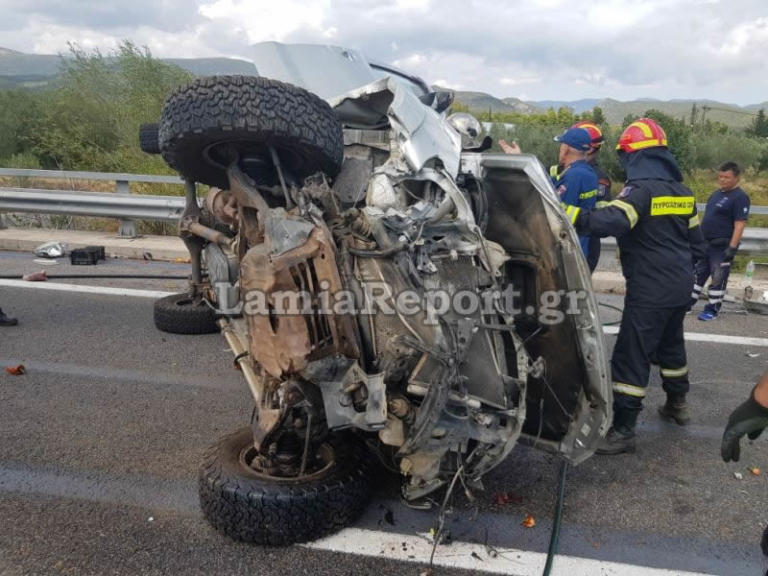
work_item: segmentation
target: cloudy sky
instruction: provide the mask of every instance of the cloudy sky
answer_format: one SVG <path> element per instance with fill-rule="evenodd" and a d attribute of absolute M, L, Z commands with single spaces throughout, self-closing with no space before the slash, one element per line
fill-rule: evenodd
<path fill-rule="evenodd" d="M 768 101 L 768 0 L 333 0 L 0 0 L 0 46 L 31 53 L 65 53 L 68 41 L 107 52 L 123 38 L 148 47 L 156 57 L 231 56 L 248 58 L 249 44 L 262 41 L 325 43 L 357 48 L 374 60 L 393 64 L 433 82 L 464 90 L 480 90 L 502 97 L 569 100 L 589 97 L 638 98 L 709 98 L 743 105 Z"/>

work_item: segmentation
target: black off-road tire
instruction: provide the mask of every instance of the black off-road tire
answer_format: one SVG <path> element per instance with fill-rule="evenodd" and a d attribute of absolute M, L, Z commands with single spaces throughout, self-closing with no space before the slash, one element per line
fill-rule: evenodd
<path fill-rule="evenodd" d="M 149 154 L 160 154 L 161 152 L 159 141 L 159 123 L 149 123 L 147 124 L 141 124 L 139 128 L 139 144 L 142 151 Z"/>
<path fill-rule="evenodd" d="M 340 170 L 343 158 L 343 134 L 341 124 L 328 104 L 317 96 L 301 88 L 264 77 L 234 76 L 212 76 L 198 79 L 172 93 L 165 102 L 160 123 L 159 139 L 163 157 L 169 165 L 187 179 L 222 188 L 229 188 L 224 166 L 228 161 L 221 154 L 219 145 L 230 143 L 242 155 L 249 153 L 269 159 L 268 146 L 274 146 L 282 164 L 289 173 L 300 179 L 320 171 L 333 178 Z"/>
<path fill-rule="evenodd" d="M 369 500 L 370 469 L 361 445 L 354 436 L 346 435 L 331 436 L 327 442 L 335 451 L 335 465 L 314 477 L 291 481 L 272 479 L 258 474 L 241 462 L 240 455 L 253 441 L 251 428 L 245 427 L 223 439 L 208 452 L 199 474 L 199 488 L 200 504 L 205 517 L 213 527 L 235 540 L 272 546 L 282 546 L 313 540 L 342 529 L 362 514 Z"/>
<path fill-rule="evenodd" d="M 220 331 L 216 321 L 215 313 L 208 304 L 201 300 L 194 301 L 187 293 L 175 294 L 156 300 L 154 304 L 154 322 L 156 327 L 163 332 L 192 335 L 214 333 Z"/>

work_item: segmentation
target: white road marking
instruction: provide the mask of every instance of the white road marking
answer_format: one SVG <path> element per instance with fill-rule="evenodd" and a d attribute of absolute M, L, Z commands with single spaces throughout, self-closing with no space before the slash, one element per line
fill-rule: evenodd
<path fill-rule="evenodd" d="M 764 338 L 746 337 L 717 334 L 711 334 L 691 332 L 685 332 L 685 340 L 689 342 L 702 342 L 727 344 L 762 347 L 768 347 L 768 339 Z M 615 326 L 605 326 L 603 329 L 605 334 L 612 335 L 618 334 L 619 328 Z"/>
<path fill-rule="evenodd" d="M 0 287 L 5 287 L 61 291 L 79 293 L 152 298 L 156 299 L 171 295 L 171 292 L 109 287 L 79 285 L 51 282 L 28 282 L 20 280 L 12 280 L 0 279 Z M 685 340 L 691 342 L 703 342 L 761 347 L 768 347 L 768 339 L 764 338 L 743 337 L 727 335 L 685 332 Z M 604 334 L 613 335 L 618 333 L 619 328 L 615 326 L 603 326 Z"/>
<path fill-rule="evenodd" d="M 353 528 L 347 528 L 338 533 L 305 545 L 307 548 L 415 563 L 427 563 L 431 554 L 432 544 L 427 536 L 400 534 Z M 512 549 L 496 549 L 496 557 L 490 556 L 483 545 L 455 541 L 449 546 L 438 546 L 434 559 L 435 566 L 466 569 L 513 576 L 538 576 L 542 573 L 546 560 L 546 554 Z M 558 576 L 713 576 L 708 574 L 641 566 L 569 556 L 557 555 L 554 560 L 552 574 Z"/>
<path fill-rule="evenodd" d="M 0 279 L 0 287 L 5 287 L 69 292 L 78 293 L 151 298 L 156 299 L 170 295 L 170 292 L 134 289 L 110 287 L 79 285 L 51 282 L 29 282 L 21 280 L 16 280 Z"/>

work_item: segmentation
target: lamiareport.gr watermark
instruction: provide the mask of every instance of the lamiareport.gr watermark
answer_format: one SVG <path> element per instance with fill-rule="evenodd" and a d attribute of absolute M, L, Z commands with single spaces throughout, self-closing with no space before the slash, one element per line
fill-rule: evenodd
<path fill-rule="evenodd" d="M 461 290 L 453 292 L 443 289 L 394 291 L 390 285 L 384 282 L 367 282 L 362 285 L 362 297 L 358 299 L 352 290 L 331 291 L 329 283 L 321 280 L 318 292 L 287 290 L 268 293 L 258 290 L 246 291 L 236 308 L 220 311 L 226 315 L 297 316 L 302 315 L 381 315 L 400 316 L 422 321 L 425 325 L 437 325 L 441 316 L 450 312 L 463 317 L 475 317 L 479 314 L 485 315 L 502 314 L 513 316 L 523 314 L 537 317 L 540 324 L 553 325 L 562 323 L 568 315 L 580 315 L 588 293 L 582 290 L 574 291 L 545 291 L 540 294 L 537 305 L 521 303 L 522 292 L 509 285 L 503 290 L 485 290 L 481 291 Z M 218 295 L 223 296 L 230 287 L 226 284 L 220 284 L 215 287 Z M 219 302 L 227 300 L 220 296 Z"/>

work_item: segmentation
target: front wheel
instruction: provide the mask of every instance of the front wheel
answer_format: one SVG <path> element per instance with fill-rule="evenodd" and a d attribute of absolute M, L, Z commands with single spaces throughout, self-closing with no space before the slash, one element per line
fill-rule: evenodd
<path fill-rule="evenodd" d="M 313 540 L 337 531 L 351 523 L 365 510 L 369 497 L 369 468 L 362 448 L 355 437 L 344 434 L 332 435 L 312 451 L 313 464 L 309 473 L 298 477 L 274 476 L 259 470 L 254 465 L 256 458 L 251 428 L 245 427 L 226 437 L 210 449 L 199 472 L 199 488 L 200 504 L 205 517 L 213 527 L 235 540 L 273 546 L 282 546 Z"/>

